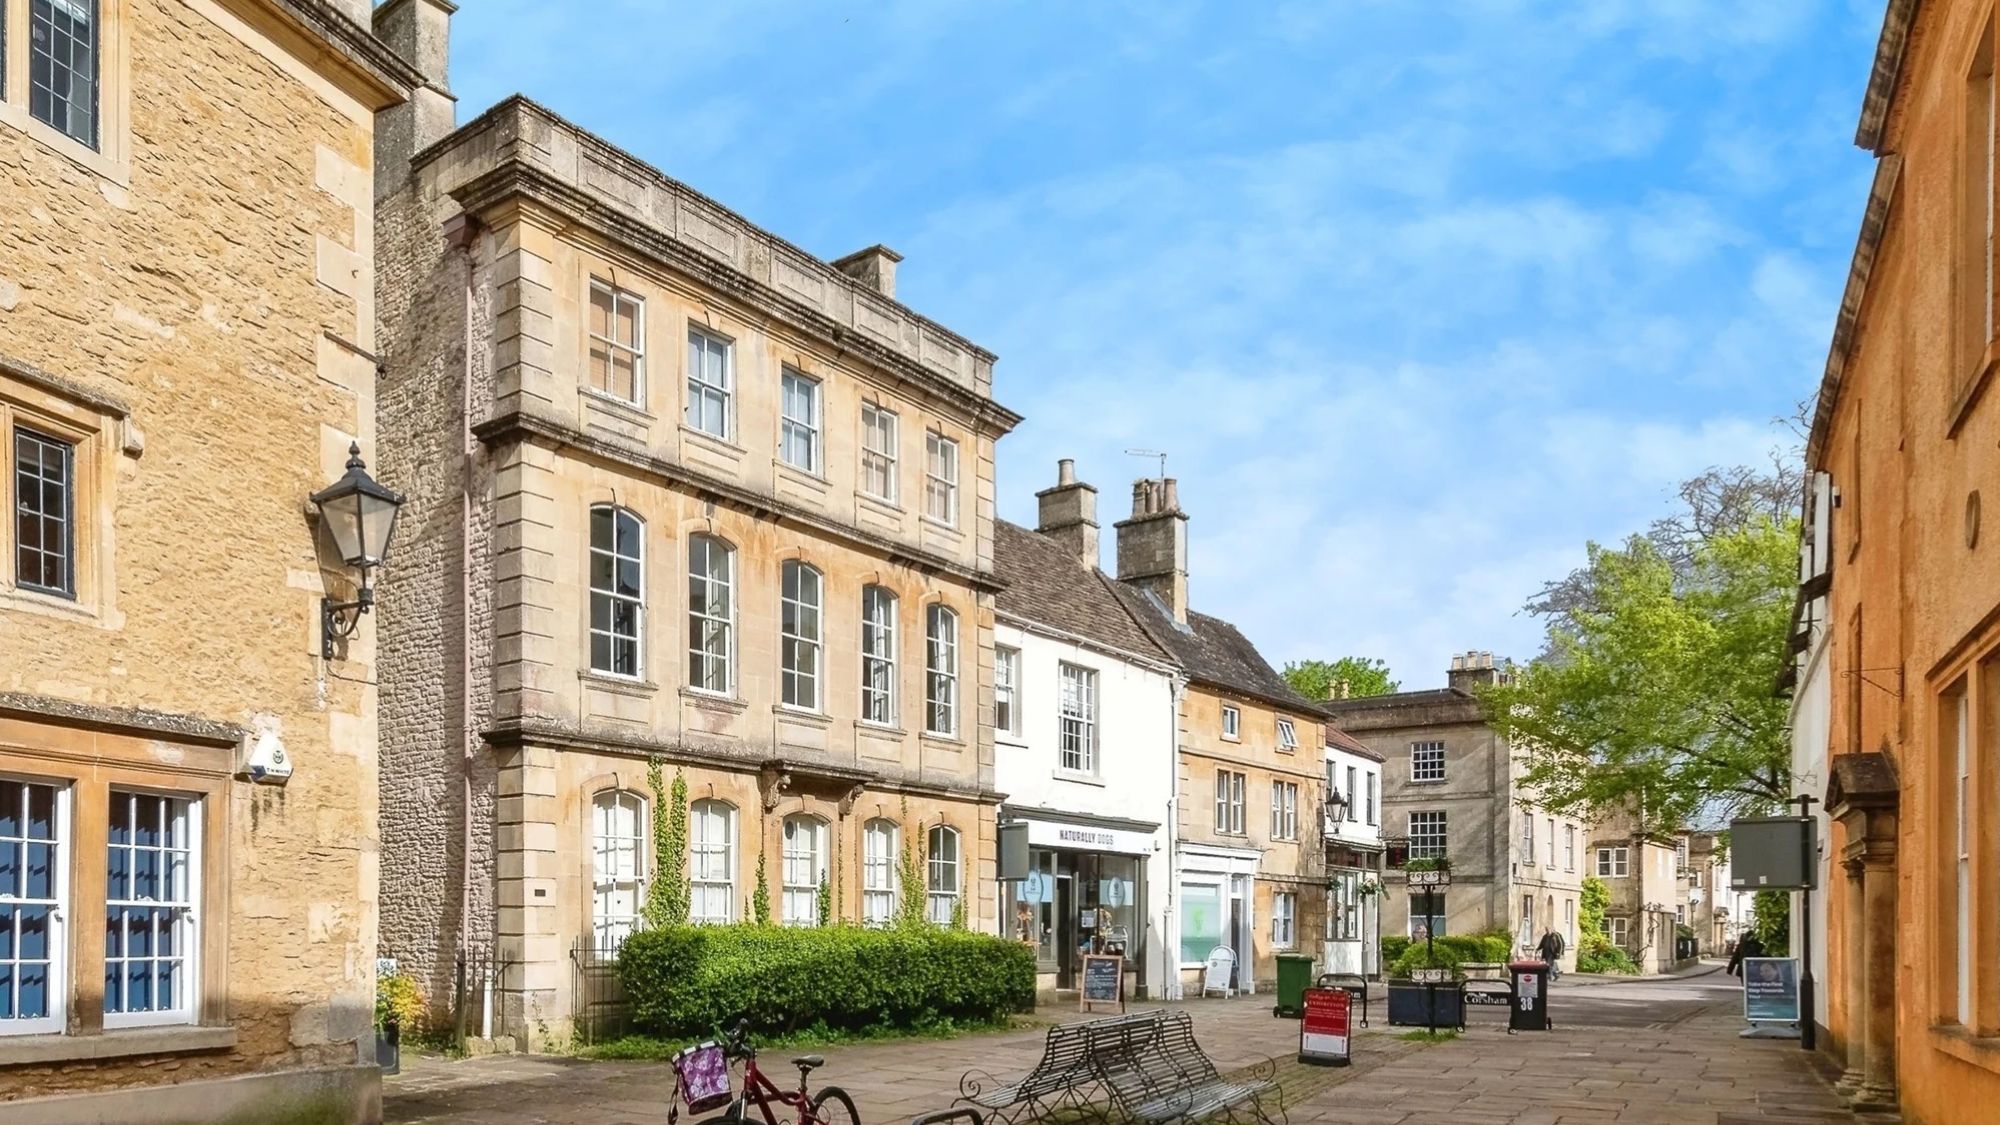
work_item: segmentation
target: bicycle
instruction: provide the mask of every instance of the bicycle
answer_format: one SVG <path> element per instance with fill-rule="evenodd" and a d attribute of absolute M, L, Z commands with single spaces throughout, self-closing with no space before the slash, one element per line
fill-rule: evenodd
<path fill-rule="evenodd" d="M 673 1057 L 676 1097 L 670 1102 L 668 1123 L 676 1125 L 683 1101 L 692 1115 L 727 1104 L 725 1111 L 701 1125 L 755 1125 L 748 1112 L 753 1101 L 764 1125 L 781 1125 L 773 1105 L 796 1111 L 792 1125 L 861 1125 L 851 1097 L 837 1086 L 824 1086 L 814 1095 L 808 1086 L 810 1072 L 824 1063 L 822 1055 L 804 1055 L 791 1060 L 801 1070 L 797 1092 L 783 1091 L 758 1069 L 756 1048 L 748 1042 L 748 1019 L 742 1021 L 721 1041 L 708 1041 L 683 1050 Z M 729 1061 L 737 1059 L 744 1061 L 743 1090 L 733 1098 L 729 1097 Z"/>

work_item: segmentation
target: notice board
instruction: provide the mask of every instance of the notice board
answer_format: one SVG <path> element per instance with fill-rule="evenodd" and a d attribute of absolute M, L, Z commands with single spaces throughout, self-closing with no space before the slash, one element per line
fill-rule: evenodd
<path fill-rule="evenodd" d="M 1351 1064 L 1350 1044 L 1352 995 L 1345 989 L 1308 987 L 1303 992 L 1300 1031 L 1299 1061 L 1303 1063 L 1340 1066 Z"/>

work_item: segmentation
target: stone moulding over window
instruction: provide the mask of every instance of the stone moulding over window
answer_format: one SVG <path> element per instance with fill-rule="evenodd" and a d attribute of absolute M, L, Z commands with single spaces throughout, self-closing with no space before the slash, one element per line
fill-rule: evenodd
<path fill-rule="evenodd" d="M 0 497 L 8 501 L 0 527 L 0 607 L 42 614 L 95 617 L 105 624 L 115 620 L 114 529 L 118 453 L 136 456 L 144 445 L 123 404 L 61 377 L 0 356 L 0 476 Z M 57 494 L 61 510 L 49 521 L 39 507 L 20 503 L 17 437 L 33 449 L 54 450 L 63 480 Z M 43 567 L 52 557 L 41 537 L 50 526 L 66 539 L 57 546 L 61 564 L 53 584 Z M 22 531 L 31 514 L 36 525 L 31 535 Z"/>

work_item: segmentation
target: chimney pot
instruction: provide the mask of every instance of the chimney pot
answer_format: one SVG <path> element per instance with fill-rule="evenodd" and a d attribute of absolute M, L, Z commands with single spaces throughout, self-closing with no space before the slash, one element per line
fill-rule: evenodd
<path fill-rule="evenodd" d="M 1058 486 L 1066 486 L 1076 483 L 1073 459 L 1063 458 L 1058 460 Z"/>
<path fill-rule="evenodd" d="M 1186 527 L 1187 516 L 1179 509 L 1174 479 L 1142 478 L 1134 482 L 1132 517 L 1117 524 L 1117 578 L 1135 587 L 1152 591 L 1180 625 L 1187 622 L 1188 581 Z"/>
<path fill-rule="evenodd" d="M 1097 492 L 1095 488 L 1076 479 L 1073 459 L 1066 458 L 1058 460 L 1058 481 L 1056 485 L 1037 493 L 1038 507 L 1037 532 L 1064 544 L 1084 567 L 1095 568 L 1099 565 L 1099 526 L 1097 520 Z"/>

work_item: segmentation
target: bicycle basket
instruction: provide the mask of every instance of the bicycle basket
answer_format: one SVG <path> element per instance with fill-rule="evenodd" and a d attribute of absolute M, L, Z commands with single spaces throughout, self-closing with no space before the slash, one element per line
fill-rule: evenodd
<path fill-rule="evenodd" d="M 697 1044 L 675 1054 L 672 1058 L 680 1090 L 690 1112 L 700 1113 L 718 1108 L 731 1100 L 730 1074 L 724 1049 L 719 1043 L 711 1041 Z"/>

